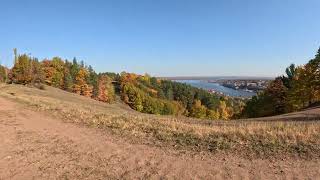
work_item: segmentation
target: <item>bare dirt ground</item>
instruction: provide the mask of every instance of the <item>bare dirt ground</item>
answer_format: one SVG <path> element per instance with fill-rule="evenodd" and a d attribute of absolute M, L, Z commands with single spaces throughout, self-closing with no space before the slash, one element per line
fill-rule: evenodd
<path fill-rule="evenodd" d="M 63 122 L 47 114 L 28 110 L 19 104 L 0 97 L 0 179 L 138 179 L 252 179 L 320 179 L 320 160 L 286 159 L 269 160 L 263 159 L 244 159 L 233 155 L 183 152 L 174 150 L 139 144 L 133 144 L 106 131 Z"/>

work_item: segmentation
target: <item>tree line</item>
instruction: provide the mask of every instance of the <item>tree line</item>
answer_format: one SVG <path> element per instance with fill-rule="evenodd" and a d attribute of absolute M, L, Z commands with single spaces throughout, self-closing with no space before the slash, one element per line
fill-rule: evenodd
<path fill-rule="evenodd" d="M 8 69 L 2 66 L 0 68 L 0 80 L 3 82 L 19 84 L 41 84 L 41 83 L 58 88 L 81 95 L 105 102 L 111 102 L 115 100 L 115 95 L 114 88 L 112 84 L 112 79 L 108 76 L 104 74 L 98 74 L 94 71 L 92 67 L 84 65 L 83 61 L 79 62 L 74 58 L 72 62 L 67 60 L 63 60 L 59 57 L 55 57 L 51 59 L 45 59 L 40 62 L 37 58 L 31 57 L 25 54 L 19 55 L 14 51 L 15 56 L 14 61 L 14 65 L 12 69 Z"/>
<path fill-rule="evenodd" d="M 14 83 L 19 84 L 44 84 L 58 88 L 97 100 L 110 103 L 115 101 L 116 95 L 120 96 L 122 101 L 130 106 L 133 109 L 145 113 L 167 115 L 181 115 L 198 118 L 209 119 L 229 119 L 243 117 L 259 117 L 275 115 L 296 111 L 308 107 L 319 104 L 320 100 L 320 48 L 315 57 L 305 64 L 300 66 L 292 64 L 287 68 L 284 75 L 278 77 L 271 81 L 266 89 L 249 100 L 245 103 L 240 99 L 214 95 L 202 89 L 196 88 L 186 84 L 167 80 L 162 80 L 149 76 L 148 74 L 140 75 L 124 72 L 120 74 L 107 72 L 103 73 L 96 73 L 91 66 L 85 65 L 83 61 L 78 62 L 75 58 L 71 61 L 61 59 L 60 57 L 56 57 L 40 61 L 36 58 L 23 54 L 18 54 L 14 49 L 14 66 L 10 69 L 0 65 L 0 82 Z"/>
<path fill-rule="evenodd" d="M 316 56 L 307 63 L 303 65 L 299 66 L 292 64 L 287 68 L 286 67 L 285 75 L 277 77 L 272 81 L 264 91 L 255 96 L 247 102 L 242 114 L 243 117 L 259 117 L 275 115 L 296 111 L 300 110 L 304 108 L 319 104 L 320 100 L 320 47 L 317 52 Z"/>
<path fill-rule="evenodd" d="M 207 119 L 223 119 L 225 120 L 233 118 L 240 113 L 244 105 L 242 100 L 218 96 L 201 89 L 193 87 L 189 85 L 172 81 L 158 79 L 147 74 L 141 75 L 123 72 L 119 74 L 107 72 L 103 73 L 96 73 L 91 66 L 85 65 L 83 61 L 78 61 L 74 58 L 72 61 L 64 60 L 59 57 L 54 57 L 51 59 L 45 59 L 40 61 L 36 58 L 23 54 L 18 54 L 15 48 L 14 53 L 14 66 L 10 69 L 0 66 L 0 81 L 3 82 L 19 84 L 44 84 L 58 88 L 97 100 L 110 103 L 114 102 L 118 94 L 122 101 L 127 104 L 133 109 L 144 113 L 164 115 L 181 115 L 191 117 Z"/>

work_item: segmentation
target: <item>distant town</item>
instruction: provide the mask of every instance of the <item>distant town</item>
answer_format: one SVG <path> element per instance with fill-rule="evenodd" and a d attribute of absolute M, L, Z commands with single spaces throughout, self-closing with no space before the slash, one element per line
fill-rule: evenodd
<path fill-rule="evenodd" d="M 161 79 L 173 80 L 179 82 L 186 83 L 196 87 L 204 89 L 213 94 L 221 96 L 230 96 L 245 99 L 250 98 L 255 95 L 260 91 L 266 88 L 268 85 L 268 83 L 273 79 L 268 77 L 251 77 L 229 76 L 223 76 L 203 77 L 189 77 L 166 77 Z"/>

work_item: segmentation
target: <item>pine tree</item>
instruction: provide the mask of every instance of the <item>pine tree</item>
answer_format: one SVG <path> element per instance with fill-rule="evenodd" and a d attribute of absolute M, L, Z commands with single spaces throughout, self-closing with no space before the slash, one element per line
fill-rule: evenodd
<path fill-rule="evenodd" d="M 70 73 L 70 71 L 68 67 L 69 66 L 65 66 L 63 80 L 63 89 L 70 92 L 72 91 L 73 83 L 72 77 Z"/>
<path fill-rule="evenodd" d="M 98 77 L 99 79 L 98 75 L 93 69 L 91 65 L 89 65 L 88 68 L 89 75 L 87 79 L 87 83 L 92 87 L 93 87 L 92 94 L 93 92 L 93 98 L 96 98 L 98 95 Z"/>
<path fill-rule="evenodd" d="M 39 59 L 34 58 L 31 63 L 32 65 L 32 83 L 40 83 L 44 82 L 44 74 L 41 64 L 38 60 Z"/>
<path fill-rule="evenodd" d="M 6 82 L 7 78 L 7 69 L 3 66 L 0 65 L 0 82 Z"/>
<path fill-rule="evenodd" d="M 14 64 L 16 64 L 18 60 L 18 56 L 17 49 L 15 48 L 13 49 L 14 53 Z"/>
<path fill-rule="evenodd" d="M 80 66 L 79 66 L 77 61 L 76 58 L 73 58 L 73 61 L 70 69 L 70 73 L 73 80 L 73 83 L 76 83 L 76 78 L 80 69 Z"/>

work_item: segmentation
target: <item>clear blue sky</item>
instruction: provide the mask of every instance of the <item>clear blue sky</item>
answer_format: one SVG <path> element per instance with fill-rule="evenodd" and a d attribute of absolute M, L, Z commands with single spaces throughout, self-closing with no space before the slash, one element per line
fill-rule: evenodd
<path fill-rule="evenodd" d="M 12 48 L 18 48 L 19 53 L 28 53 L 41 59 L 48 57 L 58 56 L 70 59 L 74 57 L 91 65 L 98 71 L 147 73 L 159 76 L 183 76 L 202 75 L 211 76 L 220 75 L 263 76 L 275 76 L 281 74 L 289 63 L 303 64 L 313 57 L 320 45 L 320 27 L 319 18 L 320 0 L 314 0 L 81 0 L 0 0 L 0 62 L 8 66 L 12 64 L 13 55 Z"/>

